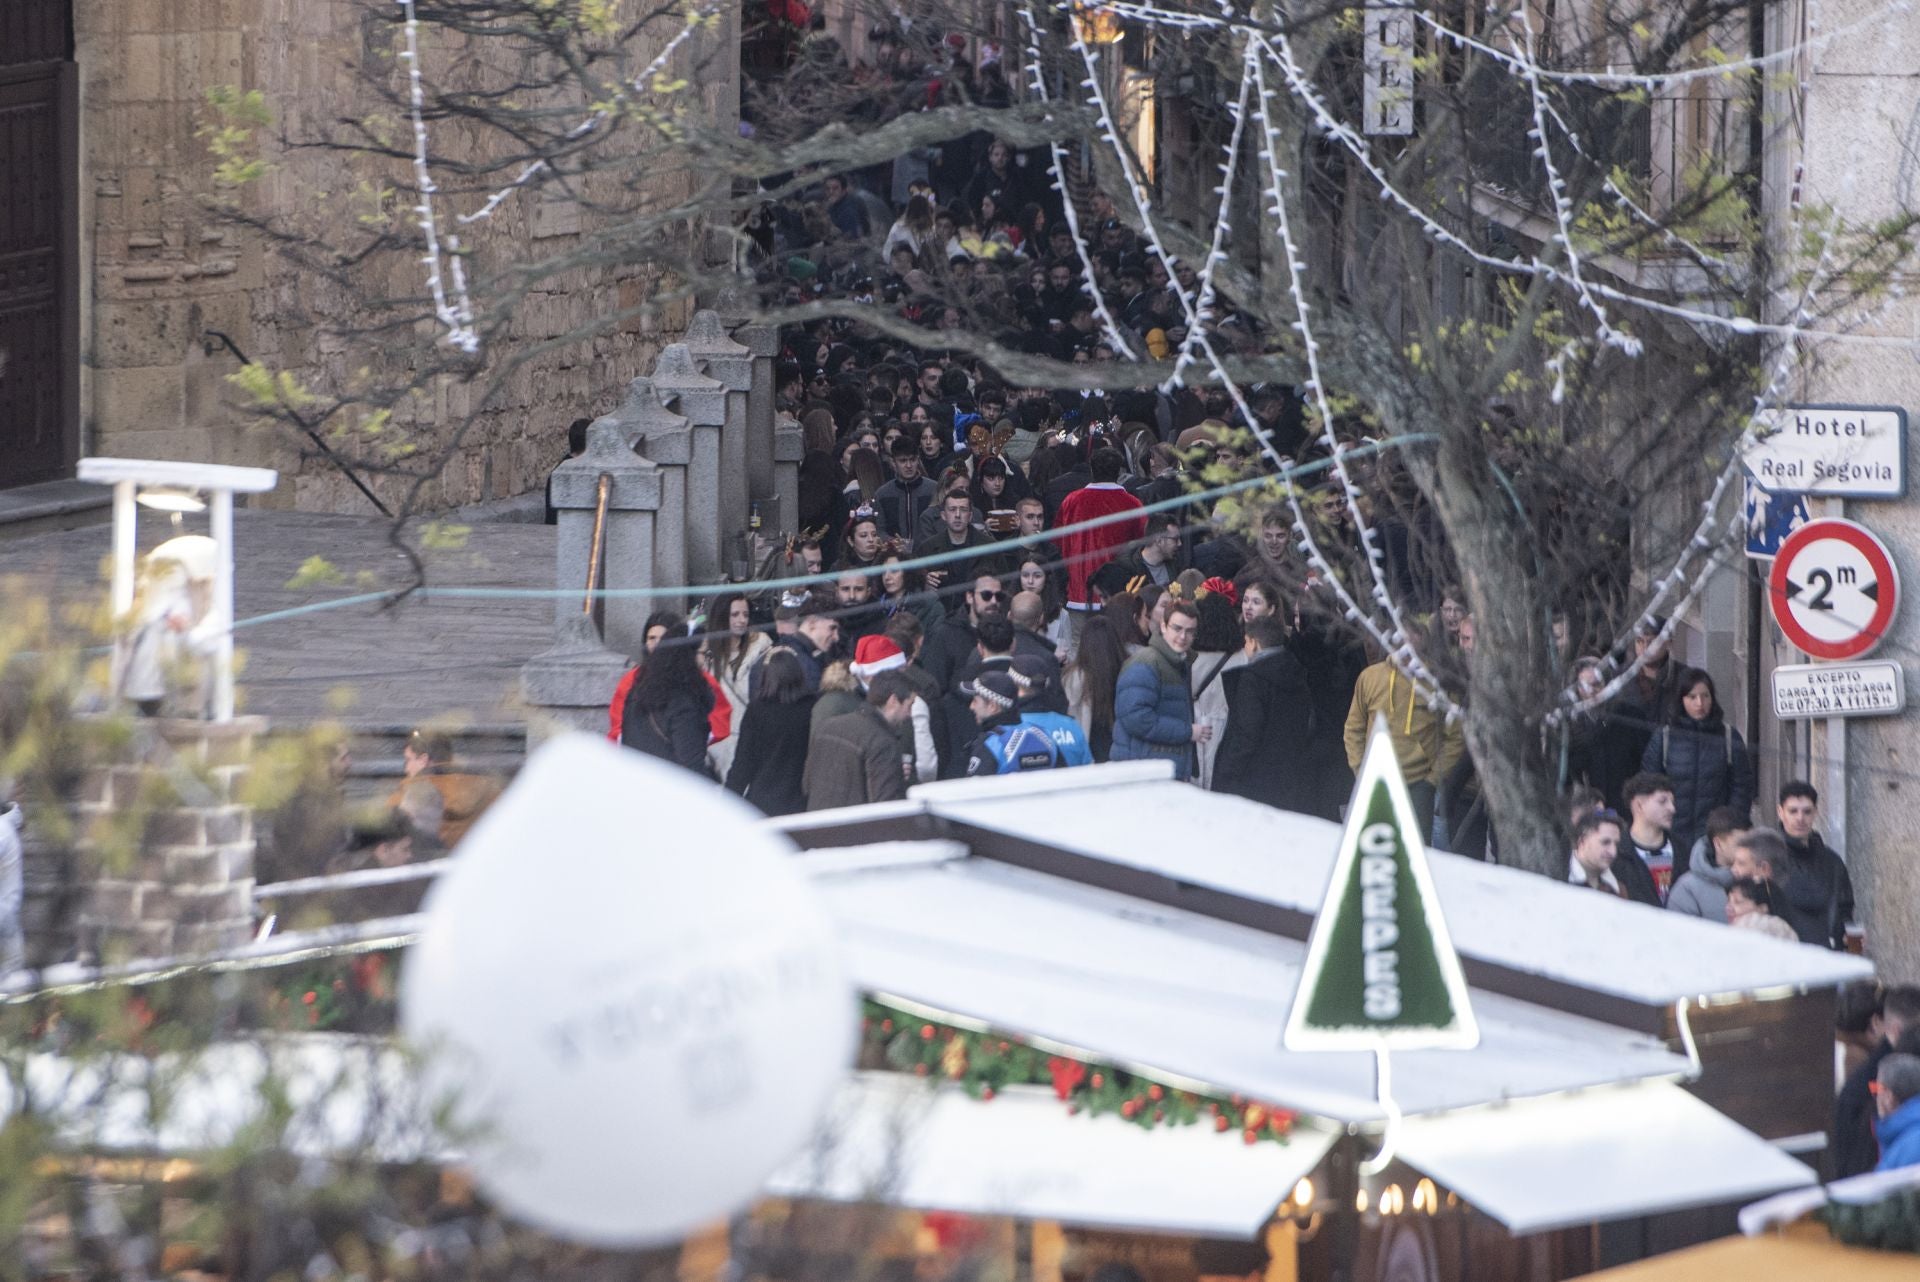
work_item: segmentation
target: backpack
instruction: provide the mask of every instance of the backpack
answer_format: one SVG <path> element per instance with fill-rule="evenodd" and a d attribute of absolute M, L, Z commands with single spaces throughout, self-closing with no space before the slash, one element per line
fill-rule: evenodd
<path fill-rule="evenodd" d="M 1670 743 L 1671 724 L 1661 726 L 1661 753 L 1660 757 L 1662 772 L 1668 772 L 1668 751 Z M 1727 766 L 1731 769 L 1734 761 L 1733 750 L 1733 731 L 1731 725 L 1723 723 L 1723 731 Z"/>

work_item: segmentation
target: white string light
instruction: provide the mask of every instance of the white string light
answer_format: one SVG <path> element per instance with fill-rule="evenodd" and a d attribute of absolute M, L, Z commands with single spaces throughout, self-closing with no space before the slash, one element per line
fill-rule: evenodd
<path fill-rule="evenodd" d="M 467 354 L 478 354 L 481 344 L 465 268 L 465 252 L 458 231 L 447 231 L 444 250 L 433 197 L 439 190 L 431 172 L 429 136 L 425 118 L 425 91 L 420 64 L 419 25 L 415 0 L 397 0 L 404 14 L 402 59 L 407 65 L 409 114 L 414 144 L 412 162 L 420 199 L 413 208 L 427 248 L 421 260 L 427 271 L 427 285 L 437 319 L 446 328 L 445 341 Z M 634 92 L 644 92 L 644 87 L 718 7 L 718 0 L 702 0 L 683 26 L 628 84 Z M 528 162 L 513 180 L 489 196 L 476 211 L 454 218 L 458 227 L 490 219 L 507 199 L 552 165 L 547 158 Z M 569 143 L 583 137 L 612 116 L 609 108 L 599 108 L 574 126 L 563 138 Z"/>
<path fill-rule="evenodd" d="M 1239 156 L 1253 80 L 1243 72 L 1238 98 L 1229 106 L 1233 122 L 1221 166 L 1221 182 L 1215 189 L 1219 202 L 1207 258 L 1200 275 L 1197 293 L 1198 324 L 1182 339 L 1170 381 L 1179 382 L 1185 368 L 1194 361 L 1198 334 L 1211 322 L 1217 295 L 1215 280 L 1218 264 L 1225 260 L 1224 242 L 1229 228 L 1234 178 L 1239 168 Z"/>
<path fill-rule="evenodd" d="M 1403 617 L 1390 591 L 1376 532 L 1366 522 L 1359 489 L 1345 463 L 1343 446 L 1335 434 L 1333 410 L 1327 400 L 1319 362 L 1319 345 L 1311 324 L 1311 312 L 1304 285 L 1305 267 L 1293 236 L 1283 186 L 1288 174 L 1281 164 L 1264 68 L 1263 41 L 1249 40 L 1245 76 L 1257 89 L 1256 103 L 1261 125 L 1260 150 L 1268 168 L 1270 207 L 1287 269 L 1287 282 L 1296 313 L 1294 327 L 1302 339 L 1308 374 L 1306 385 L 1321 423 L 1320 439 L 1331 457 L 1333 473 L 1340 485 L 1344 503 L 1366 562 L 1376 602 L 1385 610 L 1408 659 L 1408 666 L 1429 676 L 1429 703 L 1453 715 L 1457 710 L 1421 666 Z"/>
<path fill-rule="evenodd" d="M 414 141 L 413 164 L 419 200 L 413 208 L 427 248 L 421 261 L 427 267 L 427 284 L 437 318 L 446 329 L 447 343 L 471 355 L 479 351 L 479 338 L 472 326 L 472 307 L 466 292 L 464 273 L 458 261 L 458 237 L 452 237 L 447 248 L 456 255 L 453 273 L 456 302 L 449 301 L 442 265 L 443 253 L 434 202 L 437 187 L 430 171 L 428 137 L 424 116 L 424 90 L 420 65 L 416 0 L 397 0 L 404 14 L 402 58 L 408 70 L 409 110 Z"/>
<path fill-rule="evenodd" d="M 1482 252 L 1436 220 L 1429 212 L 1398 189 L 1377 162 L 1367 141 L 1334 113 L 1291 56 L 1290 42 L 1280 35 L 1268 43 L 1292 93 L 1308 106 L 1326 136 L 1344 146 L 1378 187 L 1381 198 L 1413 219 L 1427 237 L 1468 257 L 1477 265 L 1505 275 L 1540 276 L 1558 283 L 1568 283 L 1564 273 L 1534 256 L 1522 262 Z M 1790 339 L 1912 351 L 1914 340 L 1890 336 L 1858 334 L 1791 324 L 1768 323 L 1741 316 L 1730 316 L 1671 303 L 1589 279 L 1585 287 L 1597 297 L 1740 336 L 1762 335 Z M 1153 21 L 1161 11 L 1142 5 L 1126 5 L 1128 12 L 1137 13 L 1143 21 Z"/>
<path fill-rule="evenodd" d="M 1151 213 L 1151 201 L 1124 145 L 1099 80 L 1099 59 L 1075 27 L 1070 26 L 1072 47 L 1079 54 L 1088 74 L 1082 85 L 1087 89 L 1104 140 L 1112 151 L 1140 221 L 1142 235 L 1168 275 L 1168 286 L 1180 303 L 1191 334 L 1200 333 L 1198 344 L 1217 379 L 1273 464 L 1284 470 L 1287 463 L 1252 410 L 1203 328 L 1197 324 L 1195 299 L 1178 280 L 1171 254 L 1167 251 Z M 1293 485 L 1284 488 L 1298 545 L 1310 566 L 1334 593 L 1347 618 L 1359 625 L 1384 651 L 1389 661 L 1431 705 L 1452 708 L 1402 630 L 1382 628 L 1370 610 L 1363 610 L 1314 537 L 1306 514 Z M 1375 583 L 1376 599 L 1384 592 L 1381 584 Z"/>
<path fill-rule="evenodd" d="M 1599 340 L 1633 358 L 1642 352 L 1640 341 L 1614 329 L 1604 308 L 1594 298 L 1583 278 L 1579 253 L 1572 234 L 1573 211 L 1564 180 L 1553 160 L 1546 119 L 1546 99 L 1534 60 L 1536 36 L 1524 4 L 1518 10 L 1527 45 L 1522 74 L 1528 85 L 1533 123 L 1529 131 L 1545 174 L 1555 217 L 1554 239 L 1560 246 L 1565 259 L 1568 283 L 1595 319 Z M 1546 364 L 1555 377 L 1550 399 L 1556 404 L 1562 403 L 1565 391 L 1564 366 L 1575 344 L 1571 342 Z"/>
<path fill-rule="evenodd" d="M 674 54 L 718 8 L 717 0 L 704 0 L 689 16 L 686 25 L 668 41 L 652 60 L 628 81 L 629 90 L 644 93 L 646 84 L 663 69 Z M 491 218 L 505 200 L 539 174 L 551 168 L 549 160 L 542 158 L 528 163 L 510 183 L 491 194 L 479 209 L 459 217 L 458 221 L 465 225 Z M 563 142 L 574 142 L 606 121 L 612 114 L 609 109 L 600 108 L 585 117 L 563 136 Z"/>

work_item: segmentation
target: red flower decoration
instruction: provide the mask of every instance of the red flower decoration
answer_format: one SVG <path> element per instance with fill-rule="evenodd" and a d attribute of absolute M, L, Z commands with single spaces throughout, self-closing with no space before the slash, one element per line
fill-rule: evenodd
<path fill-rule="evenodd" d="M 1057 1097 L 1061 1100 L 1067 1100 L 1074 1090 L 1087 1078 L 1088 1072 L 1086 1066 L 1078 1061 L 1062 1057 L 1053 1057 L 1048 1060 L 1048 1068 Z"/>
<path fill-rule="evenodd" d="M 1201 591 L 1225 596 L 1232 605 L 1239 606 L 1239 591 L 1231 581 L 1218 576 L 1207 578 L 1201 585 Z"/>
<path fill-rule="evenodd" d="M 302 999 L 303 1004 L 311 1006 L 317 1001 L 317 995 L 315 991 L 309 990 L 303 994 Z"/>

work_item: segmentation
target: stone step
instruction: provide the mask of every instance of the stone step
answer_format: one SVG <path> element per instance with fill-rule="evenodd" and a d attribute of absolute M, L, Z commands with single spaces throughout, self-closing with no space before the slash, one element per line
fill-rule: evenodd
<path fill-rule="evenodd" d="M 111 518 L 112 491 L 110 487 L 76 480 L 57 480 L 0 490 L 0 543 L 40 534 L 108 523 Z"/>

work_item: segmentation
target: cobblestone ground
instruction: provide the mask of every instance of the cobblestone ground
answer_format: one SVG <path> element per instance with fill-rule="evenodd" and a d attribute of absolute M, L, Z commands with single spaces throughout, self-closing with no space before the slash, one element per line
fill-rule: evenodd
<path fill-rule="evenodd" d="M 365 603 L 245 628 L 236 638 L 245 656 L 240 695 L 243 708 L 287 724 L 330 717 L 362 725 L 413 724 L 438 717 L 489 723 L 524 721 L 518 697 L 519 666 L 553 641 L 551 600 L 410 599 L 392 607 Z M 369 591 L 397 588 L 411 582 L 410 562 L 389 543 L 390 524 L 379 518 L 241 510 L 235 513 L 237 615 L 240 619 Z M 474 523 L 458 547 L 423 552 L 430 586 L 553 587 L 554 530 L 546 525 Z M 26 593 L 47 593 L 64 602 L 105 595 L 108 525 L 0 542 L 0 598 L 16 600 Z M 325 557 L 345 578 L 338 584 L 294 589 L 287 586 L 309 557 Z M 144 550 L 172 535 L 166 517 L 142 513 L 140 547 Z M 420 527 L 409 526 L 406 538 L 418 547 Z M 186 532 L 205 530 L 188 517 Z"/>

